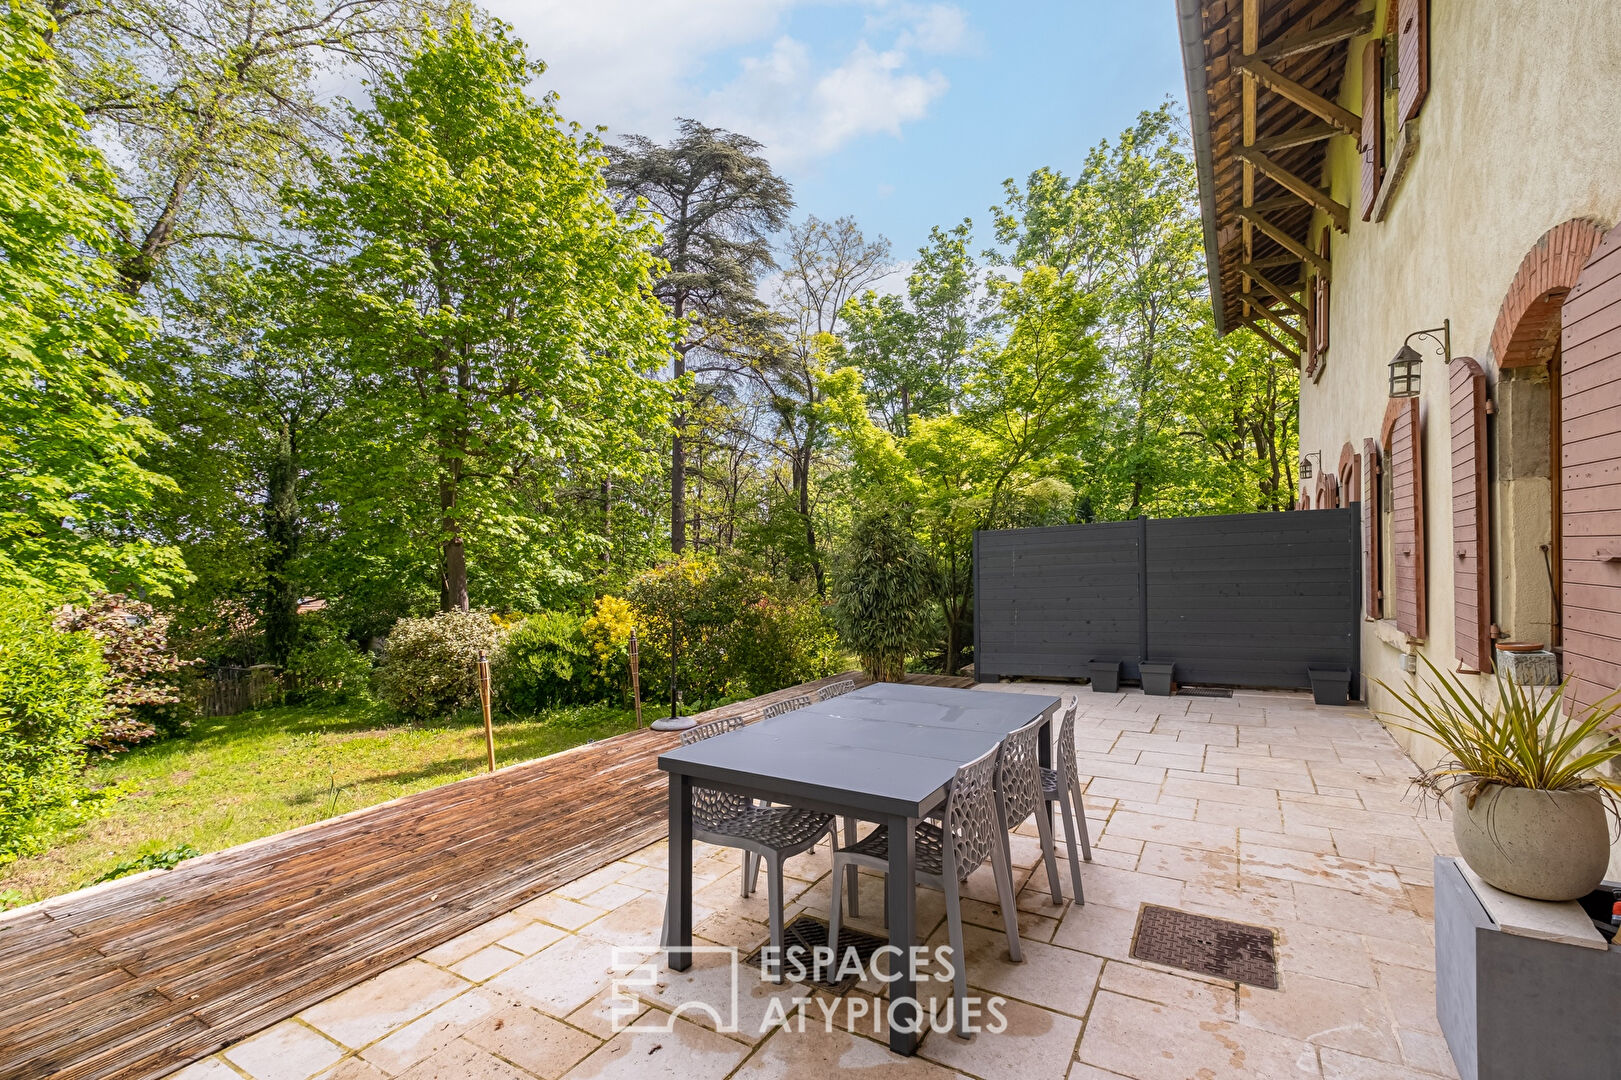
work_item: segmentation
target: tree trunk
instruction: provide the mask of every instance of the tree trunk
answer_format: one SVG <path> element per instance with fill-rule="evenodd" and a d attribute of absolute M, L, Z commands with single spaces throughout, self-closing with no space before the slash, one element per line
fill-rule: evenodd
<path fill-rule="evenodd" d="M 600 483 L 600 499 L 603 518 L 603 532 L 604 546 L 601 557 L 602 565 L 605 572 L 612 566 L 612 487 L 611 480 L 605 478 Z"/>
<path fill-rule="evenodd" d="M 458 510 L 459 484 L 462 462 L 459 455 L 441 462 L 440 500 L 441 505 L 442 555 L 441 611 L 459 610 L 465 612 L 469 610 L 468 580 L 465 550 Z"/>
<path fill-rule="evenodd" d="M 686 475 L 685 444 L 683 432 L 685 417 L 681 410 L 683 402 L 678 392 L 675 404 L 675 413 L 672 417 L 671 481 L 671 549 L 678 555 L 684 551 L 686 540 Z M 673 375 L 677 381 L 686 374 L 685 350 L 679 346 L 675 350 L 673 361 Z M 684 305 L 678 302 L 674 307 L 675 318 L 681 318 Z"/>
<path fill-rule="evenodd" d="M 296 434 L 291 423 L 285 417 L 280 424 L 273 456 L 268 470 L 264 520 L 267 549 L 265 557 L 265 628 L 267 654 L 272 662 L 284 665 L 296 641 L 298 594 L 293 576 L 293 565 L 298 555 L 301 528 L 297 487 L 299 472 Z"/>

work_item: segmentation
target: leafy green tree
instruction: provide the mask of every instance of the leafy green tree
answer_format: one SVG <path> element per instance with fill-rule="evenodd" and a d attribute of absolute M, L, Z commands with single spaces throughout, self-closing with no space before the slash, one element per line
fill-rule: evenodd
<path fill-rule="evenodd" d="M 532 101 L 523 88 L 540 70 L 501 26 L 486 33 L 463 16 L 442 33 L 431 33 L 403 71 L 376 80 L 371 109 L 353 114 L 355 138 L 340 160 L 322 168 L 320 187 L 295 193 L 296 225 L 312 235 L 310 286 L 321 330 L 358 379 L 354 409 L 385 442 L 378 456 L 360 462 L 376 499 L 430 498 L 442 610 L 469 609 L 469 557 L 499 572 L 521 559 L 523 573 L 543 577 L 559 569 L 551 556 L 554 496 L 579 477 L 611 477 L 638 469 L 636 432 L 663 420 L 669 401 L 662 388 L 645 374 L 669 354 L 671 320 L 650 290 L 657 271 L 652 227 L 618 217 L 603 182 L 599 143 L 561 119 L 551 99 Z"/>
<path fill-rule="evenodd" d="M 37 597 L 11 589 L 0 589 L 0 865 L 37 848 L 41 818 L 73 802 L 81 793 L 86 742 L 98 732 L 103 714 L 104 669 L 97 640 L 87 633 L 62 633 L 53 628 L 51 615 Z"/>
<path fill-rule="evenodd" d="M 900 510 L 891 507 L 864 514 L 855 522 L 841 551 L 832 597 L 832 617 L 845 643 L 857 653 L 866 672 L 879 681 L 899 681 L 905 676 L 906 658 L 923 643 L 930 597 L 931 562 Z"/>
<path fill-rule="evenodd" d="M 770 237 L 785 225 L 793 203 L 790 186 L 773 172 L 756 140 L 682 118 L 676 138 L 666 146 L 634 134 L 609 150 L 609 183 L 627 210 L 650 209 L 662 218 L 662 232 L 654 251 L 669 267 L 655 283 L 655 292 L 685 329 L 672 348 L 671 374 L 677 386 L 670 461 L 670 546 L 679 555 L 688 543 L 688 442 L 692 425 L 683 380 L 690 376 L 705 383 L 721 380 L 733 370 L 730 354 L 762 325 L 766 308 L 756 295 L 758 276 L 774 268 Z"/>
<path fill-rule="evenodd" d="M 87 141 L 84 117 L 65 96 L 48 37 L 52 25 L 36 4 L 11 2 L 0 16 L 0 101 L 5 102 L 6 122 L 0 125 L 0 453 L 7 465 L 0 473 L 0 584 L 77 596 L 100 590 L 135 588 L 165 596 L 188 576 L 177 549 L 145 538 L 136 516 L 146 500 L 171 482 L 145 465 L 146 454 L 162 435 L 137 413 L 147 390 L 123 371 L 127 348 L 147 331 L 132 311 L 107 260 L 121 257 L 117 235 L 129 221 L 129 209 L 113 195 L 114 177 L 101 156 Z"/>
<path fill-rule="evenodd" d="M 155 459 L 179 483 L 179 491 L 157 499 L 150 515 L 161 531 L 182 540 L 200 579 L 187 597 L 194 604 L 232 595 L 251 594 L 263 619 L 266 659 L 283 665 L 297 642 L 296 613 L 300 596 L 320 589 L 302 557 L 318 508 L 330 491 L 328 469 L 318 468 L 332 421 L 350 390 L 331 348 L 311 331 L 312 313 L 297 276 L 283 266 L 200 258 L 186 290 L 173 290 L 166 301 L 170 331 L 142 352 L 148 380 L 156 388 L 151 417 L 174 436 Z"/>
<path fill-rule="evenodd" d="M 146 287 L 175 250 L 216 240 L 256 240 L 273 232 L 279 215 L 278 189 L 291 176 L 306 176 L 338 125 L 318 86 L 348 64 L 384 70 L 395 63 L 427 5 L 387 0 L 193 0 L 51 0 L 58 26 L 53 42 L 65 60 L 68 92 L 90 120 L 98 139 L 117 149 L 123 195 L 136 209 L 121 231 L 130 243 L 115 259 L 123 287 L 134 294 Z"/>

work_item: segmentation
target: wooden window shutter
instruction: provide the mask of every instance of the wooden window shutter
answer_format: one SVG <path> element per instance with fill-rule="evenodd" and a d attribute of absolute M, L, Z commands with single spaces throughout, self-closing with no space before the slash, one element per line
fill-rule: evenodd
<path fill-rule="evenodd" d="M 1375 39 L 1365 45 L 1363 55 L 1362 129 L 1358 147 L 1362 155 L 1361 200 L 1360 207 L 1362 220 L 1367 221 L 1372 219 L 1383 171 L 1383 40 Z"/>
<path fill-rule="evenodd" d="M 1392 402 L 1393 414 L 1390 418 L 1388 440 L 1392 474 L 1392 492 L 1394 585 L 1397 627 L 1411 638 L 1424 639 L 1427 635 L 1425 536 L 1422 453 L 1419 398 L 1405 398 Z"/>
<path fill-rule="evenodd" d="M 1606 233 L 1563 302 L 1560 367 L 1562 466 L 1561 481 L 1561 530 L 1562 630 L 1564 673 L 1571 679 L 1573 700 L 1587 706 L 1621 685 L 1621 485 L 1621 433 L 1616 418 L 1621 372 L 1621 227 Z"/>
<path fill-rule="evenodd" d="M 1417 116 L 1428 93 L 1429 73 L 1428 0 L 1399 0 L 1397 41 L 1398 57 L 1398 117 L 1401 124 Z"/>
<path fill-rule="evenodd" d="M 1381 555 L 1379 548 L 1380 528 L 1380 449 L 1375 439 L 1365 439 L 1364 444 L 1364 464 L 1362 469 L 1365 486 L 1365 492 L 1362 503 L 1365 617 L 1371 621 L 1382 617 L 1380 581 Z"/>
<path fill-rule="evenodd" d="M 1316 352 L 1320 355 L 1327 352 L 1329 342 L 1329 302 L 1330 282 L 1326 275 L 1319 273 L 1314 277 L 1314 343 Z M 1319 243 L 1319 253 L 1326 261 L 1330 261 L 1330 249 L 1329 230 L 1325 227 Z"/>
<path fill-rule="evenodd" d="M 1450 400 L 1456 656 L 1469 669 L 1482 672 L 1491 670 L 1488 499 L 1486 464 L 1487 385 L 1484 371 L 1471 357 L 1454 358 L 1450 368 Z"/>

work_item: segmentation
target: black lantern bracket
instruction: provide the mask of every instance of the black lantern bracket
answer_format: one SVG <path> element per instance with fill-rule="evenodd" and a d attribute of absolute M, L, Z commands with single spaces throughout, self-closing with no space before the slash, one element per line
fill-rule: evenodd
<path fill-rule="evenodd" d="M 1415 338 L 1428 338 L 1435 346 L 1446 364 L 1451 362 L 1450 319 L 1443 321 L 1441 326 L 1412 332 L 1405 338 L 1402 346 L 1389 365 L 1389 398 L 1410 398 L 1419 396 L 1421 381 L 1421 367 L 1424 356 L 1411 346 Z"/>
<path fill-rule="evenodd" d="M 1314 476 L 1312 461 L 1313 457 L 1317 459 L 1317 468 L 1321 469 L 1321 451 L 1313 451 L 1303 455 L 1299 464 L 1299 475 L 1302 480 L 1310 479 Z"/>

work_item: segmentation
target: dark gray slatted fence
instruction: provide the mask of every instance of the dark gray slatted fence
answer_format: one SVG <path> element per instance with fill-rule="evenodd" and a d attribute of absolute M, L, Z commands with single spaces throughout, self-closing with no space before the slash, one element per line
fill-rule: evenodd
<path fill-rule="evenodd" d="M 978 676 L 1085 677 L 1090 659 L 1120 660 L 1125 678 L 1137 678 L 1139 659 L 1174 660 L 1178 681 L 1259 687 L 1309 687 L 1307 667 L 1348 667 L 1359 686 L 1360 506 L 1334 510 L 1127 522 L 976 533 L 975 669 Z"/>

